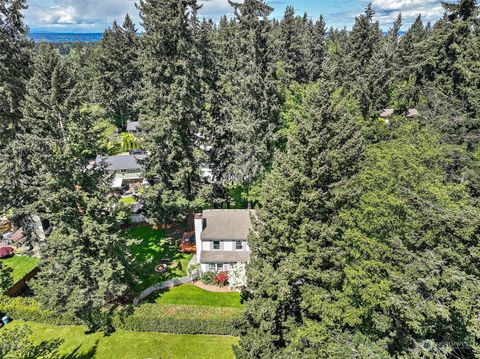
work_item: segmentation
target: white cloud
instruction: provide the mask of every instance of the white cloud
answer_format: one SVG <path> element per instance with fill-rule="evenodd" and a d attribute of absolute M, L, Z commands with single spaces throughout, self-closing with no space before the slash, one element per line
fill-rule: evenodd
<path fill-rule="evenodd" d="M 443 13 L 443 9 L 439 0 L 373 0 L 373 6 L 376 12 L 376 18 L 384 25 L 393 22 L 397 17 L 399 13 L 401 13 L 405 23 L 409 25 L 417 15 L 421 14 L 425 21 L 434 21 L 441 17 Z"/>
<path fill-rule="evenodd" d="M 115 19 L 121 21 L 127 13 L 131 14 L 134 18 L 137 18 L 137 11 L 133 0 L 55 0 L 51 3 L 46 3 L 43 1 L 33 1 L 29 8 L 25 14 L 26 20 L 31 28 L 60 29 L 67 28 L 77 30 L 96 30 L 100 31 L 111 24 Z"/>

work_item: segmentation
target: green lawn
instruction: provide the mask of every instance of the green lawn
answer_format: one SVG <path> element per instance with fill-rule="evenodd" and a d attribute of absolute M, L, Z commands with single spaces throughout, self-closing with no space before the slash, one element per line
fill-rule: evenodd
<path fill-rule="evenodd" d="M 199 288 L 191 284 L 187 284 L 176 287 L 158 293 L 151 297 L 149 301 L 161 304 L 171 304 L 194 305 L 199 305 L 215 307 L 223 307 L 242 308 L 243 306 L 240 302 L 240 293 L 219 293 L 209 292 Z"/>
<path fill-rule="evenodd" d="M 14 255 L 13 257 L 6 259 L 0 260 L 0 262 L 13 269 L 13 273 L 12 273 L 14 284 L 20 280 L 27 274 L 33 270 L 39 263 L 39 259 L 25 256 L 20 256 Z"/>
<path fill-rule="evenodd" d="M 136 203 L 136 199 L 132 196 L 128 196 L 130 197 L 125 197 L 120 199 L 119 202 L 128 206 L 137 204 Z"/>
<path fill-rule="evenodd" d="M 139 278 L 139 283 L 133 288 L 134 292 L 138 293 L 155 284 L 171 279 L 186 276 L 186 269 L 192 255 L 179 253 L 176 241 L 166 238 L 164 230 L 156 230 L 147 226 L 140 226 L 128 229 L 123 235 L 127 238 L 139 241 L 139 243 L 133 246 L 132 251 L 136 265 L 133 269 Z M 180 263 L 178 268 L 161 275 L 155 272 L 155 268 L 163 258 L 169 258 Z"/>
<path fill-rule="evenodd" d="M 105 338 L 101 333 L 85 335 L 85 327 L 75 326 L 65 326 L 65 327 L 46 325 L 35 323 L 27 323 L 33 332 L 32 339 L 37 342 L 55 339 L 63 340 L 60 350 L 60 359 L 72 358 L 119 359 L 138 359 L 155 358 L 170 359 L 193 358 L 206 359 L 217 358 L 222 359 L 234 358 L 232 346 L 238 343 L 238 339 L 233 337 L 225 336 L 197 335 L 184 335 L 140 332 L 118 331 Z M 12 322 L 10 326 L 26 324 L 22 322 Z"/>

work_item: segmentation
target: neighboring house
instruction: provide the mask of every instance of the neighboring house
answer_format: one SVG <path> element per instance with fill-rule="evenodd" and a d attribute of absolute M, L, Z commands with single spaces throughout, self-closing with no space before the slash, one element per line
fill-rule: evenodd
<path fill-rule="evenodd" d="M 134 134 L 137 134 L 139 130 L 139 122 L 137 121 L 131 121 L 127 122 L 127 126 L 126 128 L 127 132 Z"/>
<path fill-rule="evenodd" d="M 391 108 L 389 109 L 385 109 L 380 113 L 380 117 L 386 119 L 384 118 L 388 118 L 396 114 L 398 114 L 396 110 Z M 405 117 L 411 118 L 419 116 L 419 114 L 418 110 L 414 109 L 408 109 L 403 115 L 407 116 Z"/>
<path fill-rule="evenodd" d="M 97 166 L 104 165 L 106 174 L 114 176 L 112 184 L 112 188 L 119 188 L 127 186 L 131 183 L 140 182 L 144 180 L 143 166 L 140 162 L 146 159 L 147 155 L 119 155 L 115 156 L 111 156 L 107 157 L 97 156 L 96 161 Z"/>
<path fill-rule="evenodd" d="M 195 232 L 197 263 L 201 265 L 200 272 L 228 270 L 232 264 L 242 262 L 248 262 L 250 258 L 250 249 L 247 240 L 248 234 L 251 228 L 251 217 L 255 212 L 252 210 L 206 210 L 202 213 L 195 216 Z"/>

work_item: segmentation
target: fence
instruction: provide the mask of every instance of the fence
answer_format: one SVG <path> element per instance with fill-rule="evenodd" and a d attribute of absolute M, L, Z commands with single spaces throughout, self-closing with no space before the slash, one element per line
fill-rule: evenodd
<path fill-rule="evenodd" d="M 14 297 L 18 296 L 24 292 L 27 287 L 27 282 L 36 276 L 36 275 L 39 271 L 39 267 L 37 267 L 27 274 L 20 280 L 16 283 L 9 289 L 6 292 L 7 296 Z"/>

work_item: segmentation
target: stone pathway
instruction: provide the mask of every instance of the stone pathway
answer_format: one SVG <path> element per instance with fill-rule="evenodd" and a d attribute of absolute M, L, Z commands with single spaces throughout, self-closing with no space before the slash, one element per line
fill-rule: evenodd
<path fill-rule="evenodd" d="M 138 303 L 146 298 L 150 295 L 158 291 L 160 291 L 165 289 L 174 287 L 179 286 L 183 284 L 191 283 L 192 279 L 189 277 L 180 277 L 182 278 L 177 278 L 163 282 L 163 283 L 152 286 L 143 291 L 137 298 L 135 298 L 133 303 L 134 305 L 138 305 Z"/>

